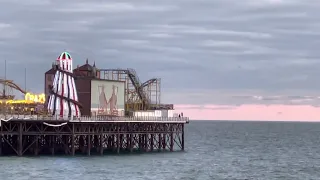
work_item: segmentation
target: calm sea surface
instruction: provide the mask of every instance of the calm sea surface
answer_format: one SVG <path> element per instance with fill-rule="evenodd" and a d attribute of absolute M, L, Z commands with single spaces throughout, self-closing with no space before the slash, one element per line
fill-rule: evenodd
<path fill-rule="evenodd" d="M 166 153 L 159 153 L 136 155 L 83 157 L 0 157 L 0 180 L 40 180 L 44 179 L 49 180 L 138 180 L 167 180 L 180 179 L 184 180 L 193 179 L 202 180 L 211 179 L 250 179 L 257 180 L 262 179 L 269 180 L 274 179 L 289 180 L 302 179 L 300 180 L 315 179 L 320 179 L 320 123 L 267 122 L 234 122 L 202 121 L 196 122 L 194 121 L 187 125 L 186 134 L 186 152 Z"/>

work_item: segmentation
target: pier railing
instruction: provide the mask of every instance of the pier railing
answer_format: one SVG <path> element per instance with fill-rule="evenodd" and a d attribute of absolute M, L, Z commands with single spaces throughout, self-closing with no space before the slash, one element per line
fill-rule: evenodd
<path fill-rule="evenodd" d="M 55 116 L 32 115 L 1 115 L 0 113 L 0 120 L 4 121 L 15 120 L 32 120 L 53 121 L 58 120 L 63 121 L 84 122 L 96 122 L 107 121 L 114 122 L 118 121 L 137 122 L 142 122 L 140 121 L 147 122 L 176 122 L 189 122 L 189 118 L 187 117 L 152 117 L 148 116 L 136 117 L 127 117 L 121 116 L 117 117 L 105 116 L 102 117 L 98 116 L 85 116 L 70 118 Z"/>
<path fill-rule="evenodd" d="M 90 117 L 82 116 L 84 117 L 80 117 L 80 119 L 76 119 L 74 120 L 85 121 L 189 121 L 189 118 L 187 117 L 152 117 L 148 116 L 134 117 Z"/>

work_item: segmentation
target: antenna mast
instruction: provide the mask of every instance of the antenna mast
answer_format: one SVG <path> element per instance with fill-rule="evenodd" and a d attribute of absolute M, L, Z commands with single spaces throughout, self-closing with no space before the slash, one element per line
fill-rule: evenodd
<path fill-rule="evenodd" d="M 27 76 L 26 67 L 25 70 L 25 93 L 27 90 Z"/>
<path fill-rule="evenodd" d="M 7 80 L 6 77 L 6 59 L 5 62 L 5 80 Z"/>
<path fill-rule="evenodd" d="M 4 81 L 3 88 L 3 94 L 2 94 L 4 99 L 6 99 L 6 95 L 7 97 L 6 92 L 6 59 L 5 62 L 4 69 L 5 67 L 4 72 L 5 72 L 4 77 L 5 83 Z"/>

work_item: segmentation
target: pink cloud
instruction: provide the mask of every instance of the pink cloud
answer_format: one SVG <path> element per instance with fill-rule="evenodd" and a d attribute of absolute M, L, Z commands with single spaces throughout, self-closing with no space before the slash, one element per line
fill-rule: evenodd
<path fill-rule="evenodd" d="M 177 113 L 183 112 L 185 117 L 187 116 L 194 120 L 262 120 L 275 121 L 279 120 L 286 121 L 320 121 L 320 107 L 316 107 L 308 105 L 252 105 L 230 106 L 210 105 L 198 106 L 181 104 L 183 105 L 176 105 L 175 108 Z"/>

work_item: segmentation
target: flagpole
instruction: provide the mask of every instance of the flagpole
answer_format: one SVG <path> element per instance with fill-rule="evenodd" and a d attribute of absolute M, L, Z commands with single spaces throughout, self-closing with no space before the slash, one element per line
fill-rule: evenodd
<path fill-rule="evenodd" d="M 27 90 L 27 76 L 26 67 L 25 70 L 25 93 Z"/>
<path fill-rule="evenodd" d="M 6 79 L 7 81 L 6 74 L 6 61 L 5 59 L 4 72 L 4 77 L 5 83 L 3 85 L 3 89 L 4 87 L 3 92 L 3 96 L 6 97 L 6 82 L 7 84 Z"/>

